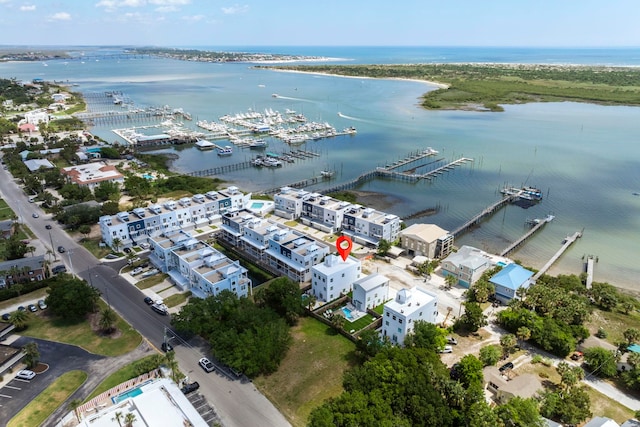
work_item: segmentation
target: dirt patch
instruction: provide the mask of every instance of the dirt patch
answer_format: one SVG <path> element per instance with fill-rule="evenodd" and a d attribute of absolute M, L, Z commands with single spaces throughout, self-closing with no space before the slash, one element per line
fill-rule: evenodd
<path fill-rule="evenodd" d="M 105 333 L 100 327 L 101 312 L 97 312 L 95 313 L 90 313 L 88 316 L 88 320 L 91 326 L 92 331 L 101 337 L 106 338 L 114 339 L 118 338 L 122 336 L 122 331 L 114 327 L 110 333 Z"/>
<path fill-rule="evenodd" d="M 39 374 L 45 372 L 49 369 L 49 365 L 44 363 L 39 363 L 32 369 L 31 370 L 37 374 Z"/>

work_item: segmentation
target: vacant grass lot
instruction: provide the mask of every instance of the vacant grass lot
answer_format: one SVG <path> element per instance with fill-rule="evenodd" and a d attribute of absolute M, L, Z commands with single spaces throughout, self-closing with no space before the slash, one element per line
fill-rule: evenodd
<path fill-rule="evenodd" d="M 299 324 L 292 329 L 293 343 L 277 372 L 267 377 L 256 378 L 253 384 L 272 401 L 294 426 L 305 426 L 311 411 L 329 398 L 337 396 L 342 392 L 342 374 L 354 361 L 354 344 L 336 332 L 331 328 L 312 318 L 300 318 Z"/>
<path fill-rule="evenodd" d="M 154 286 L 164 281 L 169 276 L 166 274 L 157 274 L 155 275 L 141 280 L 135 284 L 140 290 L 146 289 Z"/>
<path fill-rule="evenodd" d="M 31 316 L 28 322 L 28 326 L 22 335 L 75 345 L 93 353 L 108 356 L 116 356 L 128 353 L 137 347 L 141 342 L 142 338 L 132 327 L 116 314 L 117 318 L 116 327 L 118 331 L 113 338 L 101 335 L 93 331 L 88 320 L 73 324 L 41 314 Z M 100 302 L 100 309 L 105 307 L 104 303 Z"/>
<path fill-rule="evenodd" d="M 594 335 L 601 326 L 607 334 L 606 341 L 612 344 L 616 345 L 617 342 L 626 341 L 623 336 L 623 332 L 627 329 L 632 328 L 640 329 L 640 313 L 634 311 L 629 314 L 625 314 L 616 310 L 612 311 L 606 311 L 595 309 L 585 326 Z"/>
<path fill-rule="evenodd" d="M 76 370 L 65 373 L 57 379 L 48 387 L 25 407 L 13 418 L 8 423 L 7 427 L 39 426 L 76 390 L 87 380 L 87 374 L 83 371 Z"/>

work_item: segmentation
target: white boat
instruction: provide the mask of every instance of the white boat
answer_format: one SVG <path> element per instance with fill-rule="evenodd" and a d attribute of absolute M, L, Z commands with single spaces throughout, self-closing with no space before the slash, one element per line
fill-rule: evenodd
<path fill-rule="evenodd" d="M 268 146 L 267 141 L 261 138 L 253 141 L 249 146 L 250 149 L 260 149 L 265 148 Z"/>
<path fill-rule="evenodd" d="M 276 93 L 274 93 L 273 92 L 272 97 L 277 98 L 280 96 Z"/>
<path fill-rule="evenodd" d="M 333 177 L 334 173 L 334 171 L 326 170 L 322 170 L 320 173 L 322 178 L 329 178 Z"/>
<path fill-rule="evenodd" d="M 218 148 L 218 153 L 216 153 L 220 156 L 231 156 L 233 153 L 233 148 L 230 146 L 226 146 L 223 148 Z"/>

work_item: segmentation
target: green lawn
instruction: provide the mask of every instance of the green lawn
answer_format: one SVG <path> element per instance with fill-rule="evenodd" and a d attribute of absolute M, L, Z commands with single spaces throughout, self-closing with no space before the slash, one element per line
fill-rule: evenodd
<path fill-rule="evenodd" d="M 606 341 L 614 345 L 618 342 L 625 341 L 623 333 L 626 329 L 633 328 L 640 329 L 640 313 L 636 312 L 632 312 L 629 314 L 625 314 L 617 310 L 607 311 L 595 309 L 592 314 L 589 320 L 585 325 L 593 335 L 596 333 L 601 326 L 607 334 Z"/>
<path fill-rule="evenodd" d="M 154 286 L 164 281 L 168 276 L 167 274 L 157 274 L 153 276 L 142 280 L 136 283 L 136 287 L 137 287 L 141 290 L 149 288 Z"/>
<path fill-rule="evenodd" d="M 293 342 L 278 371 L 266 377 L 259 377 L 254 380 L 256 387 L 272 401 L 294 426 L 305 426 L 311 411 L 329 398 L 338 396 L 343 390 L 342 385 L 343 372 L 354 363 L 354 344 L 343 336 L 338 334 L 330 327 L 312 318 L 305 317 L 300 319 L 299 324 L 292 329 Z"/>
<path fill-rule="evenodd" d="M 153 355 L 144 357 L 121 368 L 110 375 L 98 385 L 90 395 L 82 402 L 85 403 L 102 393 L 124 382 L 134 378 L 138 375 L 135 366 L 143 361 L 156 357 L 157 353 Z"/>
<path fill-rule="evenodd" d="M 358 331 L 362 329 L 374 321 L 374 317 L 367 313 L 366 315 L 359 319 L 353 322 L 347 321 L 345 322 L 344 331 L 350 332 L 351 330 Z"/>
<path fill-rule="evenodd" d="M 45 315 L 41 311 L 38 315 L 32 315 L 29 320 L 27 329 L 23 331 L 22 335 L 76 345 L 85 349 L 90 352 L 107 356 L 115 356 L 125 354 L 136 348 L 141 343 L 142 337 L 118 315 L 116 326 L 118 332 L 114 338 L 101 336 L 93 330 L 87 320 L 72 324 Z M 101 309 L 106 306 L 101 300 Z"/>
<path fill-rule="evenodd" d="M 0 221 L 1 221 L 13 218 L 16 215 L 4 200 L 0 199 Z"/>
<path fill-rule="evenodd" d="M 59 377 L 48 387 L 19 412 L 16 416 L 11 419 L 7 425 L 9 427 L 34 426 L 39 426 L 76 390 L 86 381 L 87 377 L 86 372 L 77 370 L 65 373 Z"/>
<path fill-rule="evenodd" d="M 173 307 L 181 304 L 187 301 L 187 299 L 191 296 L 191 292 L 189 290 L 188 292 L 177 294 L 175 294 L 163 299 L 164 303 L 167 307 Z"/>
<path fill-rule="evenodd" d="M 111 249 L 108 247 L 100 248 L 99 243 L 103 240 L 100 238 L 96 238 L 92 239 L 86 238 L 81 241 L 82 246 L 95 256 L 96 258 L 100 259 L 104 257 L 108 254 L 111 253 Z"/>

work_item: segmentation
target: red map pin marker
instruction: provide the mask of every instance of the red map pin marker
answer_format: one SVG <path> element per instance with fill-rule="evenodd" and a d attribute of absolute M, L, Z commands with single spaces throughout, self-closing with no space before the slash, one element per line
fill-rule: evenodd
<path fill-rule="evenodd" d="M 345 262 L 350 253 L 352 249 L 353 244 L 351 238 L 347 236 L 341 236 L 336 240 L 336 245 L 337 251 Z"/>

